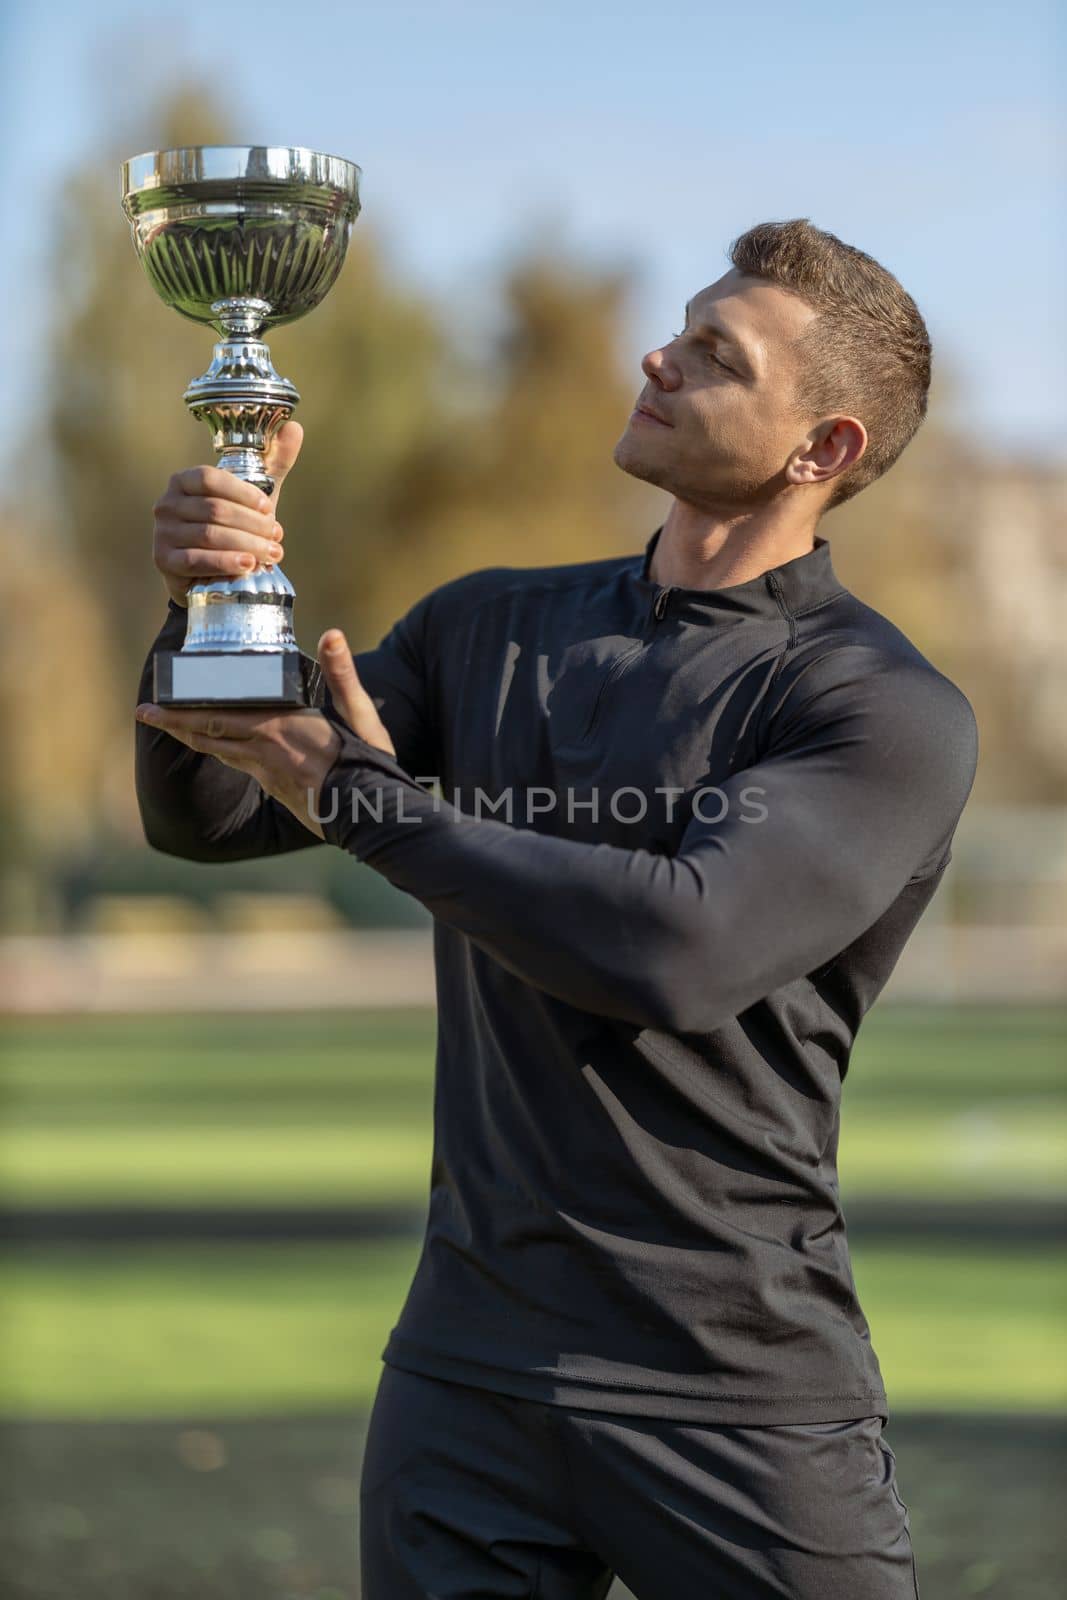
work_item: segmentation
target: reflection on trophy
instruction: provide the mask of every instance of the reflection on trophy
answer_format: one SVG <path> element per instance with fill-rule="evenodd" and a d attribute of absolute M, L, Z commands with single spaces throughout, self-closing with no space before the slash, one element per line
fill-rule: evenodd
<path fill-rule="evenodd" d="M 263 331 L 306 314 L 324 298 L 341 270 L 354 220 L 358 217 L 360 168 L 346 160 L 301 148 L 205 146 L 145 153 L 122 164 L 122 201 L 139 258 L 162 300 L 188 318 L 213 326 L 221 336 L 208 371 L 189 385 L 184 398 L 193 416 L 210 424 L 219 465 L 270 494 L 275 487 L 263 460 L 275 434 L 300 400 L 295 387 L 275 372 Z M 189 589 L 187 631 L 182 651 L 157 651 L 154 660 L 154 697 L 158 703 L 302 706 L 309 703 L 308 660 L 299 652 L 292 629 L 293 587 L 278 567 L 260 566 L 244 577 L 198 583 Z"/>

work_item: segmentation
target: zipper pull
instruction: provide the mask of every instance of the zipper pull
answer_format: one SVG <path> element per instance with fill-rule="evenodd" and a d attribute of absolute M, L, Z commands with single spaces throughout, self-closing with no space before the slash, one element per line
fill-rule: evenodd
<path fill-rule="evenodd" d="M 669 586 L 662 589 L 656 597 L 653 608 L 653 614 L 657 620 L 661 620 L 665 612 L 669 595 L 673 589 Z"/>

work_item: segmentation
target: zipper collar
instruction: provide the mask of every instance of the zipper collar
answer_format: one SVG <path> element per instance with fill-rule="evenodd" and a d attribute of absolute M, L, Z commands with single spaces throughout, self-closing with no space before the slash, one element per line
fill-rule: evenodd
<path fill-rule="evenodd" d="M 642 594 L 652 614 L 660 621 L 666 613 L 693 621 L 738 620 L 745 617 L 781 618 L 794 616 L 835 595 L 846 592 L 832 565 L 830 541 L 816 534 L 813 549 L 740 584 L 714 589 L 698 589 L 655 583 L 647 574 L 663 527 L 662 523 L 647 542 L 643 554 L 632 559 L 632 582 Z"/>

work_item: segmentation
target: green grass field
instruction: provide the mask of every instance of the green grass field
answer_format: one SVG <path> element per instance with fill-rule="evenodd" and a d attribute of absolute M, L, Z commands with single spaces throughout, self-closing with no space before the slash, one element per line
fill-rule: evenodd
<path fill-rule="evenodd" d="M 0 1583 L 6 1600 L 186 1600 L 358 1600 L 358 1475 L 366 1410 L 378 1379 L 380 1353 L 406 1294 L 420 1242 L 25 1245 L 5 1251 L 5 1314 L 0 1332 L 0 1447 L 10 1498 L 0 1506 Z M 277 1207 L 359 1203 L 424 1205 L 429 1181 L 434 1018 L 423 1013 L 338 1016 L 87 1018 L 7 1023 L 0 1035 L 0 1192 L 6 1207 L 91 1204 Z M 1048 1424 L 1067 1413 L 1067 1367 L 1062 1352 L 1064 1273 L 1057 1246 L 993 1241 L 979 1230 L 955 1244 L 920 1235 L 852 1240 L 854 1273 L 891 1398 L 891 1429 L 924 1592 L 946 1600 L 1053 1600 L 1061 1591 L 1057 1482 L 1063 1474 L 1062 1442 Z M 980 1203 L 1062 1197 L 1067 1012 L 881 1010 L 867 1023 L 844 1088 L 840 1167 L 846 1214 L 851 1198 Z M 617 1583 L 610 1600 L 633 1600 Z"/>
<path fill-rule="evenodd" d="M 430 1013 L 329 1016 L 111 1018 L 9 1023 L 5 1026 L 0 1184 L 6 1206 L 74 1203 L 298 1206 L 311 1203 L 426 1203 L 430 1156 L 434 1022 Z M 174 1415 L 199 1408 L 248 1415 L 367 1402 L 377 1379 L 379 1353 L 400 1309 L 419 1248 L 413 1241 L 349 1244 L 152 1244 L 25 1250 L 9 1266 L 0 1410 L 10 1416 L 84 1417 Z M 850 1197 L 1011 1199 L 1064 1194 L 1066 1014 L 1050 1011 L 895 1011 L 872 1017 L 845 1081 L 840 1163 L 846 1214 Z M 978 1239 L 957 1245 L 852 1241 L 856 1279 L 892 1399 L 898 1407 L 1067 1409 L 1067 1370 L 1056 1341 L 1064 1281 L 1054 1247 L 1020 1248 Z"/>
<path fill-rule="evenodd" d="M 378 1379 L 380 1351 L 399 1310 L 417 1258 L 418 1241 L 400 1243 L 122 1246 L 39 1253 L 8 1266 L 0 1414 L 30 1418 L 179 1417 L 190 1413 L 269 1416 L 368 1405 Z M 897 1407 L 1033 1411 L 1067 1408 L 1067 1375 L 1062 1357 L 1063 1279 L 1054 1250 L 924 1251 L 853 1245 L 854 1272 L 892 1403 Z"/>
<path fill-rule="evenodd" d="M 434 1017 L 418 1013 L 403 1015 L 76 1019 L 7 1023 L 2 1031 L 4 1124 L 0 1133 L 0 1197 L 6 1205 L 56 1202 L 289 1204 L 423 1201 L 429 1184 Z M 1067 1190 L 1067 1120 L 1063 1115 L 1067 1014 L 1051 1011 L 934 1012 L 885 1010 L 866 1025 L 844 1086 L 840 1164 L 843 1197 L 897 1195 L 941 1197 L 1056 1196 Z"/>

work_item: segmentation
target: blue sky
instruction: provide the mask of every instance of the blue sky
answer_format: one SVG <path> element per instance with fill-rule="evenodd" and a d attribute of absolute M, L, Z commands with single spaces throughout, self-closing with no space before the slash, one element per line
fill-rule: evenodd
<path fill-rule="evenodd" d="M 1067 63 L 1053 5 L 1024 0 L 1010 7 L 971 3 L 805 8 L 772 0 L 756 5 L 659 3 L 329 4 L 321 0 L 224 8 L 63 0 L 9 8 L 2 38 L 6 237 L 0 288 L 7 311 L 5 370 L 21 374 L 21 405 L 32 404 L 49 309 L 49 197 L 71 163 L 138 152 L 157 143 L 151 110 L 170 83 L 195 74 L 228 98 L 246 142 L 306 144 L 351 157 L 364 168 L 364 215 L 384 230 L 399 274 L 445 298 L 474 337 L 491 324 L 499 264 L 547 226 L 560 229 L 569 249 L 591 262 L 629 264 L 637 277 L 623 357 L 636 368 L 641 353 L 677 328 L 685 299 L 725 271 L 728 242 L 756 220 L 803 215 L 871 253 L 898 276 L 920 304 L 939 355 L 957 378 L 957 413 L 991 452 L 1067 457 L 1063 113 L 1055 82 Z"/>

